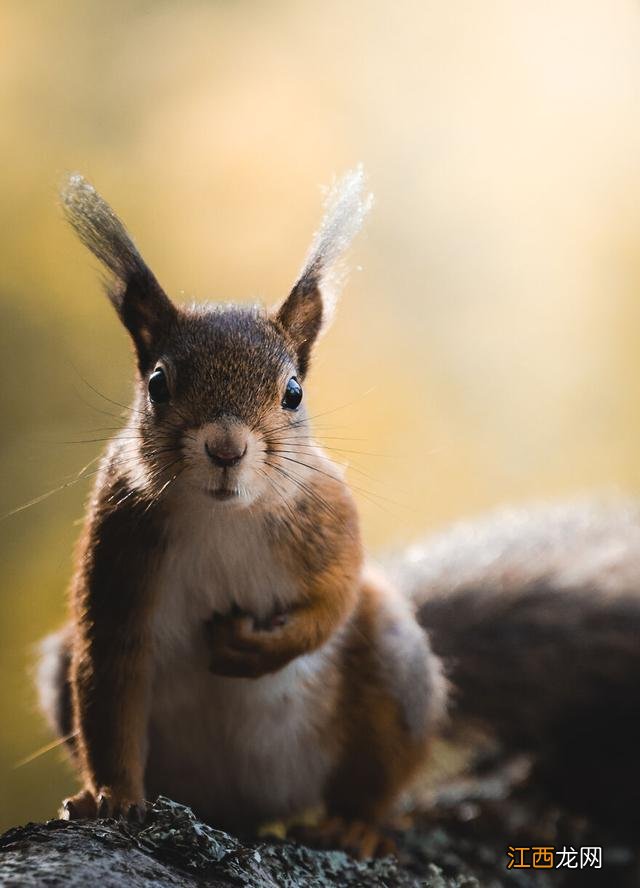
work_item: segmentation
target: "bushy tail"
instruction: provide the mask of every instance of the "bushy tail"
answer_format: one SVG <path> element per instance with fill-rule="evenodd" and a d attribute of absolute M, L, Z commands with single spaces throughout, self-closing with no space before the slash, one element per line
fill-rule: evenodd
<path fill-rule="evenodd" d="M 640 510 L 635 503 L 540 508 L 525 512 L 509 512 L 441 534 L 409 552 L 391 567 L 396 579 L 413 599 L 420 621 L 429 634 L 434 651 L 442 658 L 452 687 L 451 714 L 454 721 L 478 723 L 495 734 L 506 750 L 533 752 L 537 761 L 537 778 L 554 800 L 597 819 L 624 825 L 640 804 L 640 765 L 636 763 L 640 746 Z"/>
<path fill-rule="evenodd" d="M 37 665 L 36 681 L 40 708 L 57 737 L 62 738 L 71 737 L 72 727 L 71 691 L 69 680 L 69 674 L 71 655 L 70 646 L 71 628 L 66 627 L 46 637 L 40 642 L 40 655 Z M 69 739 L 69 746 L 73 750 L 73 741 Z"/>

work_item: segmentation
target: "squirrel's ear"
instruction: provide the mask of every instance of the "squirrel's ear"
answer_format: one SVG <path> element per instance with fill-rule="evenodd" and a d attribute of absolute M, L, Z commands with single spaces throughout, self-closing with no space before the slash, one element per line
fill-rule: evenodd
<path fill-rule="evenodd" d="M 140 255 L 123 225 L 111 208 L 90 184 L 80 175 L 74 174 L 69 179 L 61 194 L 65 215 L 83 243 L 106 267 L 110 273 L 107 292 L 123 323 L 132 336 L 137 352 L 138 364 L 142 372 L 148 370 L 157 356 L 161 344 L 176 315 L 175 308 Z"/>
<path fill-rule="evenodd" d="M 328 190 L 325 201 L 325 214 L 320 227 L 313 240 L 301 272 L 290 294 L 277 311 L 276 319 L 292 340 L 297 351 L 299 372 L 303 377 L 308 367 L 311 349 L 315 340 L 322 329 L 326 329 L 331 319 L 339 290 L 345 276 L 339 261 L 362 225 L 363 221 L 373 202 L 372 194 L 364 194 L 364 175 L 362 167 L 358 166 L 355 170 L 348 172 Z"/>

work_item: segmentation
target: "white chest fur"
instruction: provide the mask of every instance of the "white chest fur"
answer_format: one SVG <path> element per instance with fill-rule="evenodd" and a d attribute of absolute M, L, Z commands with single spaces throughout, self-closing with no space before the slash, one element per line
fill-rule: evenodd
<path fill-rule="evenodd" d="M 194 626 L 201 629 L 203 621 L 210 618 L 214 612 L 227 613 L 234 604 L 258 616 L 265 616 L 279 604 L 285 604 L 295 598 L 295 582 L 275 559 L 263 521 L 248 510 L 223 509 L 197 512 L 181 521 L 176 518 L 175 527 L 170 530 L 169 543 L 159 571 L 154 618 L 154 634 L 158 648 L 165 656 L 185 646 L 191 646 Z"/>
<path fill-rule="evenodd" d="M 221 824 L 247 823 L 291 814 L 320 801 L 322 787 L 331 763 L 325 750 L 332 696 L 337 690 L 328 686 L 332 642 L 313 654 L 295 660 L 278 673 L 255 680 L 220 678 L 209 673 L 203 622 L 215 611 L 226 612 L 233 604 L 261 616 L 295 597 L 294 581 L 276 561 L 257 516 L 217 509 L 207 522 L 192 520 L 175 531 L 158 576 L 157 603 L 154 616 L 155 677 L 151 701 L 147 794 L 162 792 L 195 807 L 199 814 Z"/>

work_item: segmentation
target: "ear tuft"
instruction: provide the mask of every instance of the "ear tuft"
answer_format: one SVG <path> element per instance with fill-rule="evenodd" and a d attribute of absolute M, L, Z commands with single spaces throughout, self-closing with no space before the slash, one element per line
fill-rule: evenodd
<path fill-rule="evenodd" d="M 360 163 L 354 170 L 349 171 L 325 190 L 324 208 L 325 212 L 321 225 L 314 237 L 303 266 L 298 282 L 308 289 L 312 283 L 322 289 L 323 303 L 323 327 L 327 326 L 330 322 L 341 287 L 344 283 L 346 272 L 340 261 L 363 225 L 365 218 L 373 205 L 373 194 L 364 192 L 365 180 L 363 167 Z"/>
<path fill-rule="evenodd" d="M 361 228 L 365 218 L 373 204 L 373 195 L 364 191 L 365 179 L 362 164 L 335 181 L 327 190 L 324 203 L 325 213 L 320 227 L 313 239 L 298 279 L 287 299 L 278 311 L 277 319 L 293 338 L 298 350 L 301 373 L 306 372 L 313 343 L 322 329 L 326 329 L 331 320 L 338 294 L 346 276 L 341 261 L 355 236 Z"/>
<path fill-rule="evenodd" d="M 175 315 L 175 308 L 144 261 L 119 218 L 91 184 L 76 173 L 71 175 L 61 193 L 62 204 L 65 216 L 85 246 L 106 266 L 112 277 L 107 292 L 121 319 L 131 334 L 137 349 L 139 366 L 143 372 L 154 359 L 154 352 Z"/>
<path fill-rule="evenodd" d="M 118 281 L 126 284 L 131 278 L 151 274 L 122 223 L 107 203 L 90 183 L 79 174 L 73 173 L 61 193 L 62 204 L 65 216 L 82 242 L 108 269 Z"/>

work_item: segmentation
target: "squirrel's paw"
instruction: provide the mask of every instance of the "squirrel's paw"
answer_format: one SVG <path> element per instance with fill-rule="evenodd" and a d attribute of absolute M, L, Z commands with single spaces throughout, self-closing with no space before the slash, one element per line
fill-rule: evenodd
<path fill-rule="evenodd" d="M 358 820 L 346 820 L 340 817 L 332 817 L 312 826 L 301 826 L 293 828 L 289 833 L 290 837 L 308 846 L 325 850 L 340 849 L 359 860 L 374 857 L 382 857 L 397 853 L 396 842 L 390 837 L 385 835 L 374 825 Z"/>
<path fill-rule="evenodd" d="M 242 650 L 259 649 L 269 644 L 271 636 L 286 625 L 288 621 L 288 614 L 284 612 L 276 612 L 264 619 L 260 619 L 235 607 L 229 614 L 215 614 L 204 624 L 211 644 L 236 648 Z"/>
<path fill-rule="evenodd" d="M 104 818 L 116 818 L 120 817 L 142 823 L 146 816 L 146 807 L 143 798 L 133 798 L 131 793 L 122 793 L 108 787 L 102 787 L 96 796 L 88 789 L 82 790 L 75 795 L 64 800 L 60 812 L 61 819 L 70 820 Z"/>
<path fill-rule="evenodd" d="M 97 802 L 97 817 L 102 818 L 122 818 L 141 823 L 145 821 L 146 813 L 145 803 L 141 795 L 125 791 L 120 791 L 113 787 L 103 787 L 98 791 Z"/>
<path fill-rule="evenodd" d="M 256 678 L 272 673 L 283 667 L 288 660 L 279 655 L 266 651 L 246 649 L 240 650 L 234 647 L 214 647 L 210 654 L 209 669 L 213 674 L 227 677 Z"/>
<path fill-rule="evenodd" d="M 253 616 L 242 612 L 235 611 L 227 615 L 214 615 L 205 625 L 210 655 L 210 670 L 215 674 L 231 677 L 246 677 L 255 678 L 276 670 L 283 665 L 282 658 L 271 646 L 274 632 L 286 623 L 286 615 L 282 614 L 275 615 L 267 621 L 257 622 Z"/>
<path fill-rule="evenodd" d="M 64 820 L 93 819 L 97 817 L 97 805 L 96 800 L 93 794 L 90 790 L 82 790 L 75 795 L 64 799 L 61 806 L 59 814 L 60 818 Z"/>
<path fill-rule="evenodd" d="M 259 653 L 245 651 L 241 652 L 233 648 L 217 648 L 210 654 L 209 669 L 213 674 L 227 677 L 248 678 L 257 678 L 271 671 Z"/>
<path fill-rule="evenodd" d="M 234 652 L 238 654 L 257 650 L 259 646 L 252 639 L 254 628 L 254 618 L 248 614 L 234 612 L 224 615 L 214 614 L 212 618 L 204 623 L 209 647 L 215 653 L 222 651 Z"/>

